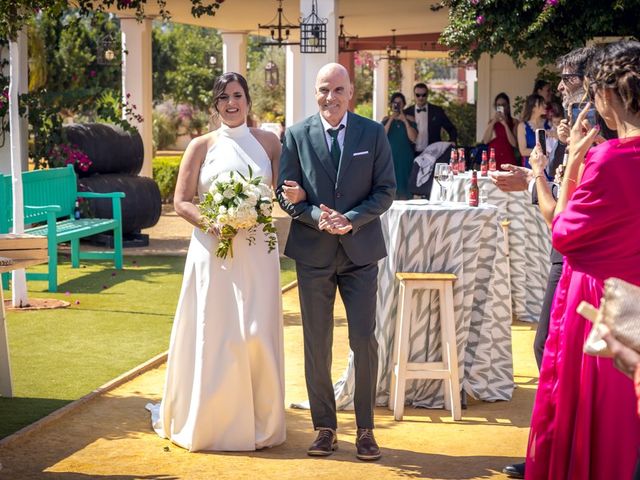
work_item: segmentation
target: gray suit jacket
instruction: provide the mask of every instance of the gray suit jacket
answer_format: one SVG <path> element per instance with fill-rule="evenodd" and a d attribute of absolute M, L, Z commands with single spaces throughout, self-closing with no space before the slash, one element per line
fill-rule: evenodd
<path fill-rule="evenodd" d="M 387 255 L 379 217 L 390 207 L 394 197 L 396 184 L 391 151 L 383 125 L 349 112 L 342 155 L 338 173 L 333 166 L 319 114 L 314 115 L 286 130 L 281 159 L 277 195 L 280 205 L 293 218 L 284 254 L 300 263 L 315 267 L 323 267 L 331 264 L 340 243 L 352 262 L 357 265 L 365 265 L 376 261 Z M 342 213 L 352 222 L 353 230 L 345 235 L 333 235 L 318 229 L 318 223 L 321 212 L 320 203 Z M 283 197 L 281 186 L 285 180 L 293 180 L 299 183 L 306 193 L 306 201 L 292 205 Z"/>

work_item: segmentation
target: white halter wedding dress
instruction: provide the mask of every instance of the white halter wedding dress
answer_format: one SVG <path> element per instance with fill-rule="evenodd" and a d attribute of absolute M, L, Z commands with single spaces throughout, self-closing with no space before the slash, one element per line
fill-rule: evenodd
<path fill-rule="evenodd" d="M 233 258 L 219 259 L 215 254 L 218 241 L 213 235 L 194 229 L 186 261 L 183 282 L 171 336 L 164 393 L 161 404 L 148 406 L 152 413 L 152 424 L 158 434 L 189 450 L 248 451 L 280 444 L 285 440 L 283 351 L 283 332 L 278 249 L 269 253 L 262 231 L 257 228 L 255 245 L 248 245 L 246 231 L 240 231 L 233 241 Z M 265 183 L 271 184 L 271 165 L 267 154 L 246 125 L 230 128 L 222 125 L 216 143 L 208 152 L 200 170 L 198 193 L 202 197 L 218 174 L 236 170 L 248 175 L 249 164 L 255 176 L 262 176 Z"/>

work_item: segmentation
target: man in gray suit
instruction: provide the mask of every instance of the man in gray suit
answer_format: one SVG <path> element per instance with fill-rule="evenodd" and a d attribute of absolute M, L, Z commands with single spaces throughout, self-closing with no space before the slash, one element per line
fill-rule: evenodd
<path fill-rule="evenodd" d="M 382 455 L 373 435 L 375 398 L 378 363 L 378 346 L 375 336 L 375 316 L 377 289 L 377 261 L 387 255 L 379 217 L 392 203 L 396 186 L 390 147 L 382 125 L 347 111 L 353 89 L 346 68 L 332 62 L 322 67 L 316 78 L 315 93 L 320 112 L 287 129 L 285 136 L 280 165 L 277 196 L 282 208 L 293 218 L 284 254 L 296 261 L 296 266 L 304 336 L 305 374 L 313 424 L 319 435 L 306 452 L 312 456 L 327 456 L 337 449 L 337 423 L 335 399 L 331 374 L 334 300 L 338 288 L 346 309 L 350 347 L 354 354 L 355 368 L 355 411 L 358 430 L 356 439 L 357 457 L 362 460 L 376 460 Z"/>

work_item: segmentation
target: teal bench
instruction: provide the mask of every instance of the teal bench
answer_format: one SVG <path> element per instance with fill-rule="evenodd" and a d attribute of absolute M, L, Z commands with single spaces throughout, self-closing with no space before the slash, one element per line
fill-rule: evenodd
<path fill-rule="evenodd" d="M 76 176 L 72 165 L 66 167 L 22 172 L 25 233 L 34 235 L 47 237 L 48 252 L 49 260 L 47 273 L 27 273 L 27 279 L 40 280 L 48 280 L 48 291 L 53 292 L 57 291 L 57 244 L 70 241 L 72 267 L 79 268 L 81 259 L 113 259 L 116 270 L 123 267 L 121 198 L 126 196 L 121 192 L 106 193 L 78 192 Z M 113 219 L 94 218 L 74 218 L 75 201 L 79 198 L 112 199 Z M 12 198 L 12 177 L 3 174 L 0 179 L 0 233 L 9 233 L 13 223 Z M 80 239 L 107 231 L 114 231 L 114 248 L 110 251 L 80 251 Z M 8 287 L 8 274 L 3 274 L 2 283 L 4 288 Z M 28 228 L 35 223 L 41 225 Z"/>

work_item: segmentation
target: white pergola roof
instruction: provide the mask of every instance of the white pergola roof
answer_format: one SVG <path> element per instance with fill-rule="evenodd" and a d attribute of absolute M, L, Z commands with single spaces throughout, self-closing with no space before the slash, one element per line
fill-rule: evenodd
<path fill-rule="evenodd" d="M 402 44 L 402 37 L 406 35 L 429 34 L 439 34 L 448 23 L 448 10 L 443 8 L 435 12 L 429 8 L 436 1 L 422 0 L 339 0 L 336 16 L 345 15 L 344 26 L 348 34 L 363 38 L 391 36 L 391 29 L 395 29 L 398 40 L 397 44 Z M 187 0 L 167 0 L 167 8 L 171 15 L 171 21 L 179 23 L 189 24 L 218 29 L 223 32 L 243 32 L 265 35 L 266 31 L 259 31 L 258 24 L 269 24 L 277 13 L 278 2 L 274 0 L 226 0 L 217 11 L 216 15 L 196 18 L 191 15 L 191 2 Z M 283 0 L 283 13 L 292 24 L 297 24 L 300 17 L 309 15 L 310 11 L 300 12 L 300 0 Z M 410 56 L 415 58 L 441 56 L 443 52 L 411 50 Z M 152 1 L 145 6 L 145 14 L 158 15 L 158 5 Z M 292 30 L 292 38 L 297 39 L 297 31 Z M 320 4 L 324 1 L 318 0 Z"/>

